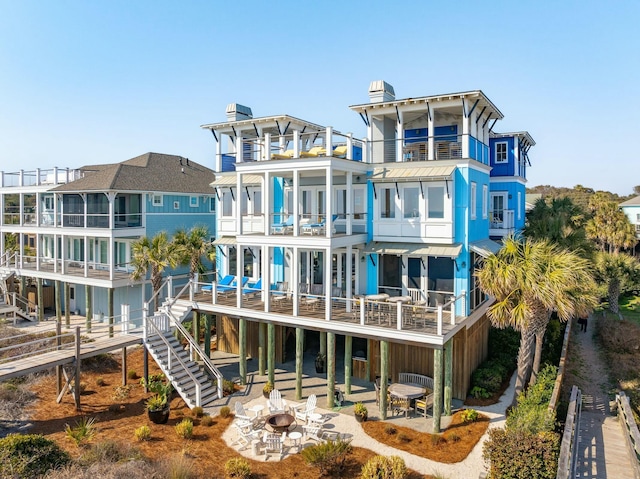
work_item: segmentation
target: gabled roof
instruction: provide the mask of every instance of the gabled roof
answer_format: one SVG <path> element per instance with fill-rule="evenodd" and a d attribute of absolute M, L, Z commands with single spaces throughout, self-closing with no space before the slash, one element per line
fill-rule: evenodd
<path fill-rule="evenodd" d="M 636 196 L 636 197 L 630 199 L 624 202 L 620 203 L 619 207 L 620 206 L 640 206 L 640 196 Z"/>
<path fill-rule="evenodd" d="M 214 172 L 208 168 L 180 156 L 155 153 L 148 153 L 117 164 L 90 165 L 80 168 L 84 175 L 79 179 L 52 189 L 58 192 L 117 191 L 149 191 L 203 194 L 212 194 L 210 183 L 215 179 Z"/>

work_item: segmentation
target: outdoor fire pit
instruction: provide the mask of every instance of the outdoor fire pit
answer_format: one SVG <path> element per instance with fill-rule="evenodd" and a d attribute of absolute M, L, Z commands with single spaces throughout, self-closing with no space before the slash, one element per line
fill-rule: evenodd
<path fill-rule="evenodd" d="M 266 427 L 273 432 L 277 433 L 281 433 L 289 430 L 290 427 L 296 423 L 293 415 L 285 413 L 279 413 L 268 416 L 265 421 L 265 427 Z"/>

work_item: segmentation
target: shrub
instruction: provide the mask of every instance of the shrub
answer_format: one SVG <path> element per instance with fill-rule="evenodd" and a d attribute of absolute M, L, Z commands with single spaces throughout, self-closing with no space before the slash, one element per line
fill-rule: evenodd
<path fill-rule="evenodd" d="M 184 439 L 191 439 L 193 436 L 193 421 L 189 418 L 185 418 L 175 426 L 176 434 L 180 437 Z"/>
<path fill-rule="evenodd" d="M 106 383 L 103 377 L 98 377 L 96 380 L 96 385 L 99 386 L 104 386 Z"/>
<path fill-rule="evenodd" d="M 79 384 L 79 388 L 80 394 L 84 394 L 87 390 L 88 385 L 86 382 L 82 381 Z"/>
<path fill-rule="evenodd" d="M 220 408 L 219 414 L 222 418 L 226 418 L 230 416 L 231 412 L 230 408 L 228 406 L 224 406 Z"/>
<path fill-rule="evenodd" d="M 387 435 L 391 435 L 396 434 L 397 430 L 396 429 L 393 425 L 389 424 L 387 424 L 384 430 Z"/>
<path fill-rule="evenodd" d="M 407 477 L 407 469 L 404 460 L 398 456 L 392 456 L 388 457 L 380 455 L 373 457 L 366 462 L 361 471 L 361 479 L 403 479 Z"/>
<path fill-rule="evenodd" d="M 399 433 L 397 436 L 397 441 L 400 442 L 407 443 L 411 441 L 410 437 L 407 434 L 403 433 Z"/>
<path fill-rule="evenodd" d="M 479 416 L 477 411 L 473 409 L 466 409 L 461 412 L 461 419 L 466 423 L 473 422 L 477 421 L 478 417 Z"/>
<path fill-rule="evenodd" d="M 134 370 L 129 370 L 127 373 L 127 378 L 130 380 L 134 380 L 138 379 L 138 375 L 136 371 Z"/>
<path fill-rule="evenodd" d="M 151 430 L 148 425 L 144 425 L 140 427 L 135 429 L 134 434 L 135 437 L 138 442 L 146 441 L 150 439 L 151 437 Z"/>
<path fill-rule="evenodd" d="M 250 477 L 251 473 L 250 465 L 245 459 L 241 458 L 230 458 L 225 464 L 225 475 L 230 478 L 236 478 L 245 479 Z"/>
<path fill-rule="evenodd" d="M 10 434 L 0 440 L 0 477 L 37 477 L 52 469 L 56 469 L 65 465 L 71 461 L 70 456 L 54 442 L 39 435 Z"/>
<path fill-rule="evenodd" d="M 184 454 L 178 454 L 163 462 L 162 467 L 163 471 L 161 477 L 165 477 L 173 479 L 189 479 L 193 477 L 192 472 L 193 469 L 192 464 Z"/>
<path fill-rule="evenodd" d="M 334 441 L 330 440 L 307 447 L 301 451 L 303 458 L 307 464 L 319 468 L 321 475 L 327 474 L 339 476 L 343 469 L 347 456 L 351 453 L 352 449 L 349 440 L 338 439 Z"/>
<path fill-rule="evenodd" d="M 553 366 L 545 366 L 540 372 L 534 385 L 530 386 L 525 393 L 521 394 L 518 398 L 518 404 L 511 412 L 507 418 L 506 427 L 509 429 L 515 429 L 524 430 L 533 433 L 545 431 L 553 431 L 555 424 L 555 411 L 549 411 L 548 406 L 555 383 L 557 372 L 557 368 Z"/>
<path fill-rule="evenodd" d="M 269 396 L 269 395 L 274 388 L 274 386 L 272 382 L 267 381 L 263 387 L 263 393 L 265 396 Z"/>
<path fill-rule="evenodd" d="M 72 427 L 67 424 L 65 427 L 65 432 L 67 437 L 75 442 L 76 445 L 88 442 L 95 436 L 96 430 L 96 425 L 95 427 L 96 419 L 94 418 L 89 418 L 83 417 Z"/>
<path fill-rule="evenodd" d="M 230 380 L 224 379 L 223 382 L 223 393 L 227 395 L 232 395 L 235 391 L 235 384 L 234 382 Z"/>
<path fill-rule="evenodd" d="M 131 447 L 128 443 L 115 441 L 111 440 L 107 440 L 93 445 L 82 455 L 78 461 L 81 465 L 88 466 L 97 463 L 116 463 L 126 461 L 142 459 L 142 455 L 139 450 Z"/>
<path fill-rule="evenodd" d="M 207 427 L 213 426 L 214 422 L 212 417 L 207 415 L 208 416 L 204 416 L 201 420 L 201 425 Z"/>
<path fill-rule="evenodd" d="M 491 395 L 487 390 L 483 388 L 478 386 L 475 386 L 471 389 L 470 394 L 471 396 L 477 399 L 486 399 L 490 397 L 491 397 Z"/>
<path fill-rule="evenodd" d="M 433 432 L 430 436 L 431 444 L 434 446 L 438 446 L 446 442 L 446 440 L 442 435 L 434 433 Z"/>
<path fill-rule="evenodd" d="M 193 416 L 199 418 L 201 418 L 204 414 L 204 409 L 198 405 L 191 410 Z"/>
<path fill-rule="evenodd" d="M 490 478 L 495 479 L 528 479 L 532 478 L 547 479 L 555 479 L 557 470 L 557 461 L 559 445 L 558 435 L 552 432 L 545 432 L 534 434 L 527 431 L 512 429 L 495 428 L 489 430 L 489 438 L 483 445 L 483 458 L 490 463 Z"/>
<path fill-rule="evenodd" d="M 123 401 L 130 397 L 131 387 L 130 385 L 126 385 L 124 386 L 120 386 L 114 387 L 114 392 L 113 397 L 112 395 L 114 401 Z"/>
<path fill-rule="evenodd" d="M 452 433 L 448 435 L 447 439 L 450 440 L 455 443 L 460 441 L 461 439 L 461 438 L 458 434 L 454 433 Z"/>

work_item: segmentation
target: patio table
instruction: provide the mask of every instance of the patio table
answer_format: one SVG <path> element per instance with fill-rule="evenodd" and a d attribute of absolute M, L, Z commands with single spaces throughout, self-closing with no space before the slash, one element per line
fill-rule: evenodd
<path fill-rule="evenodd" d="M 409 399 L 413 399 L 420 398 L 424 396 L 426 392 L 426 388 L 420 384 L 414 383 L 393 383 L 388 387 L 388 391 L 392 394 L 396 396 Z"/>

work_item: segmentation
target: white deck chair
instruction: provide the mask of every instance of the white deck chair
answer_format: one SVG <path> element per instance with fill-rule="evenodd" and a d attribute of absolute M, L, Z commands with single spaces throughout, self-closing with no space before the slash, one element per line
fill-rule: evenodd
<path fill-rule="evenodd" d="M 300 420 L 306 423 L 309 415 L 315 412 L 317 402 L 317 398 L 315 394 L 311 394 L 308 398 L 305 404 L 300 405 L 295 409 L 295 416 L 296 420 Z"/>
<path fill-rule="evenodd" d="M 323 423 L 313 423 L 306 425 L 302 425 L 303 431 L 304 440 L 311 439 L 318 441 L 323 441 L 322 432 L 323 434 Z"/>
<path fill-rule="evenodd" d="M 249 423 L 254 424 L 257 419 L 257 416 L 252 417 L 247 414 L 244 408 L 242 403 L 239 401 L 235 401 L 235 419 L 240 422 Z"/>
<path fill-rule="evenodd" d="M 282 459 L 284 442 L 286 437 L 286 432 L 282 432 L 281 434 L 276 434 L 265 431 L 263 436 L 262 441 L 265 446 L 265 454 L 267 457 L 270 452 L 279 454 L 279 458 Z"/>
<path fill-rule="evenodd" d="M 267 401 L 270 414 L 285 413 L 287 408 L 286 401 L 282 399 L 280 391 L 276 389 L 271 391 L 268 401 Z"/>
<path fill-rule="evenodd" d="M 253 423 L 233 423 L 232 425 L 236 428 L 238 435 L 236 439 L 231 445 L 242 444 L 243 447 L 249 446 L 253 440 L 259 439 L 261 431 L 259 430 L 253 429 Z"/>

